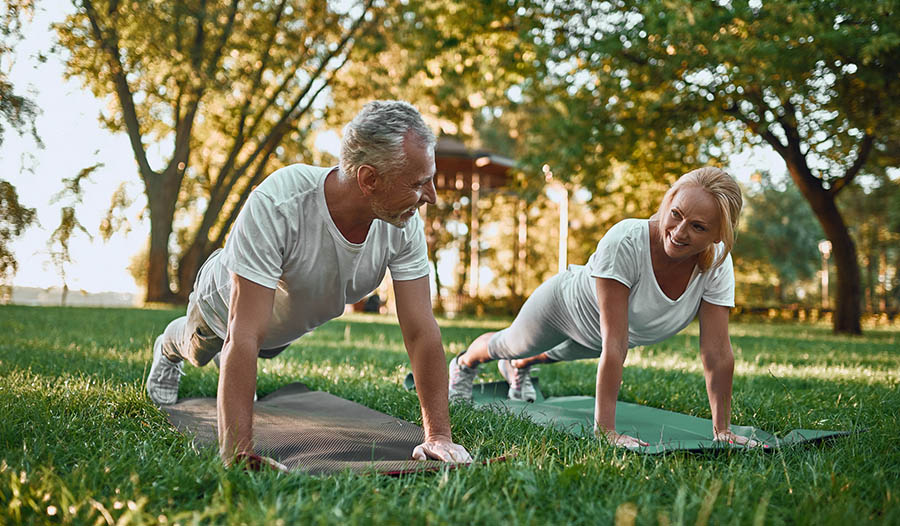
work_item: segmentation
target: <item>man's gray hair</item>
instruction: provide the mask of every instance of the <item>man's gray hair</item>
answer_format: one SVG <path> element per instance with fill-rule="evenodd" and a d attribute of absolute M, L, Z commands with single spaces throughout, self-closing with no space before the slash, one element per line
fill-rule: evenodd
<path fill-rule="evenodd" d="M 367 103 L 354 119 L 345 126 L 341 143 L 340 162 L 341 172 L 347 176 L 355 177 L 359 166 L 366 164 L 373 166 L 379 174 L 389 176 L 401 170 L 406 166 L 407 160 L 403 147 L 403 140 L 411 131 L 424 146 L 433 148 L 436 142 L 435 136 L 425 123 L 417 109 L 405 101 L 387 100 L 379 100 Z"/>

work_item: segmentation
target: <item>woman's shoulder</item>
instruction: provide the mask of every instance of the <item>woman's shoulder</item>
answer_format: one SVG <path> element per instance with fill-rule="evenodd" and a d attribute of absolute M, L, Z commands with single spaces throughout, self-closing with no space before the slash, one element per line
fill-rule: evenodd
<path fill-rule="evenodd" d="M 644 219 L 625 219 L 620 221 L 608 230 L 598 243 L 595 254 L 600 253 L 617 257 L 627 254 L 638 254 L 646 244 L 648 227 L 648 220 Z"/>
<path fill-rule="evenodd" d="M 648 227 L 649 220 L 645 219 L 629 218 L 620 221 L 608 230 L 604 238 L 609 237 L 611 239 L 640 239 Z"/>

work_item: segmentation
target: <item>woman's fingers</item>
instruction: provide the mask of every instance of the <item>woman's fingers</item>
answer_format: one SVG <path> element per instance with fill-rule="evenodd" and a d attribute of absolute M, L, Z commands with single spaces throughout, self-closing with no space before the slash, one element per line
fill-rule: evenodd
<path fill-rule="evenodd" d="M 615 434 L 615 438 L 611 437 L 611 441 L 617 446 L 630 448 L 635 447 L 648 446 L 649 444 L 634 437 L 624 434 Z"/>
<path fill-rule="evenodd" d="M 730 431 L 725 432 L 720 432 L 715 434 L 714 441 L 725 442 L 731 444 L 740 445 L 752 448 L 753 447 L 757 447 L 761 445 L 760 441 L 738 435 Z"/>

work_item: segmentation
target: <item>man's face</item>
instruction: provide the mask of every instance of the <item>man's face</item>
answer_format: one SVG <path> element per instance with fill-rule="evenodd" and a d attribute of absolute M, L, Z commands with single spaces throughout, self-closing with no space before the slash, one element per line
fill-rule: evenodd
<path fill-rule="evenodd" d="M 404 148 L 407 158 L 405 169 L 393 174 L 388 174 L 386 182 L 372 198 L 371 206 L 376 217 L 399 228 L 403 227 L 423 204 L 436 202 L 436 192 L 433 182 L 435 170 L 434 150 L 415 139 L 407 138 L 404 142 Z"/>

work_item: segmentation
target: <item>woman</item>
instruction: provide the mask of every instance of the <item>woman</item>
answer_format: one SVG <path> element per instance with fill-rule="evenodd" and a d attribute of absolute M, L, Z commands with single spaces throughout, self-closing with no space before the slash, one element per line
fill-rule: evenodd
<path fill-rule="evenodd" d="M 615 431 L 615 407 L 628 348 L 656 343 L 676 334 L 699 315 L 701 356 L 713 422 L 714 440 L 755 447 L 756 442 L 730 432 L 732 378 L 734 362 L 728 331 L 729 309 L 734 303 L 734 281 L 731 252 L 742 204 L 741 190 L 735 180 L 719 168 L 705 167 L 682 175 L 665 194 L 657 214 L 647 220 L 627 219 L 613 226 L 601 240 L 586 266 L 574 266 L 537 287 L 508 329 L 479 336 L 464 353 L 452 359 L 450 366 L 450 397 L 454 400 L 470 400 L 478 365 L 495 359 L 510 384 L 509 398 L 533 401 L 535 395 L 528 370 L 535 364 L 600 356 L 596 385 L 595 432 L 619 446 L 632 447 L 648 444 Z"/>

